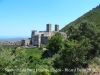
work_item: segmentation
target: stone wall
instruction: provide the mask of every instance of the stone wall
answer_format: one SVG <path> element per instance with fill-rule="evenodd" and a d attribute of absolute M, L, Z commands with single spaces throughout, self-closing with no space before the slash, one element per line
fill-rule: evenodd
<path fill-rule="evenodd" d="M 22 42 L 22 46 L 26 46 L 30 45 L 31 41 L 31 39 L 23 39 Z"/>
<path fill-rule="evenodd" d="M 33 35 L 32 38 L 32 45 L 40 45 L 41 43 L 41 35 Z"/>
<path fill-rule="evenodd" d="M 51 24 L 47 24 L 46 30 L 45 32 L 44 30 L 42 34 L 38 34 L 37 31 L 38 30 L 33 30 L 31 34 L 31 38 L 32 44 L 30 45 L 38 45 L 45 44 L 43 45 L 47 44 L 48 40 L 49 39 L 54 35 L 57 33 L 60 33 L 62 36 L 64 40 L 65 38 L 66 40 L 67 36 L 65 32 L 59 32 L 59 25 L 55 24 L 55 31 L 51 31 L 52 29 L 51 30 L 52 25 Z M 22 40 L 22 45 L 29 45 L 30 44 L 30 40 L 29 39 L 27 40 Z"/>

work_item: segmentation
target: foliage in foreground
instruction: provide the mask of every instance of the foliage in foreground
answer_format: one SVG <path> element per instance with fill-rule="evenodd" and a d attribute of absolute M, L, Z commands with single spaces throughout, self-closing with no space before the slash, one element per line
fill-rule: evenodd
<path fill-rule="evenodd" d="M 72 26 L 70 27 L 67 33 L 69 37 L 69 38 L 66 39 L 63 43 L 64 49 L 62 46 L 62 49 L 58 51 L 59 52 L 55 55 L 54 55 L 52 59 L 54 69 L 55 68 L 59 68 L 63 70 L 66 70 L 64 69 L 66 68 L 73 69 L 78 68 L 82 69 L 80 68 L 87 68 L 90 61 L 95 57 L 99 56 L 100 52 L 100 31 L 99 27 L 92 24 L 92 23 L 87 22 L 83 22 L 79 25 L 80 26 L 76 28 Z M 62 74 L 60 75 L 65 75 L 66 73 L 65 71 L 60 73 Z M 71 74 L 76 74 L 72 72 Z M 67 74 L 69 74 L 68 72 Z"/>
<path fill-rule="evenodd" d="M 62 37 L 60 33 L 56 33 L 52 38 L 51 36 L 51 40 L 50 38 L 46 47 L 48 48 L 46 49 L 48 49 L 55 53 L 56 53 L 60 50 L 61 50 L 63 46 L 63 42 Z"/>
<path fill-rule="evenodd" d="M 24 49 L 12 48 L 6 49 L 8 48 L 2 48 L 4 47 L 0 46 L 0 74 L 3 75 L 3 74 L 8 75 L 60 75 L 58 74 L 63 75 L 69 74 L 74 75 L 76 74 L 81 75 L 82 73 L 69 72 L 65 72 L 66 67 L 67 68 L 69 69 L 82 68 L 88 68 L 90 63 L 92 63 L 92 64 L 98 60 L 94 57 L 98 57 L 100 53 L 100 31 L 99 27 L 94 25 L 91 23 L 86 22 L 82 22 L 79 26 L 79 27 L 76 28 L 72 26 L 69 29 L 67 33 L 69 37 L 69 38 L 63 41 L 61 35 L 59 34 L 54 35 L 49 41 L 47 45 L 47 48 L 53 52 L 54 52 L 54 55 L 51 57 L 41 59 L 42 55 L 44 52 L 45 51 L 35 48 L 37 49 Z M 46 70 L 42 72 L 38 71 L 36 72 L 32 70 L 37 69 L 35 68 L 42 70 Z M 62 71 L 58 72 L 56 69 L 60 69 L 64 71 Z M 51 69 L 54 71 L 52 72 L 48 72 L 49 69 Z M 98 65 L 99 65 L 99 62 L 95 63 Z M 29 69 L 27 71 L 23 70 L 25 69 Z M 12 69 L 10 72 L 9 69 Z"/>
<path fill-rule="evenodd" d="M 0 46 L 0 75 L 4 75 L 2 74 L 7 75 L 58 75 L 58 74 L 51 65 L 51 60 L 50 58 L 41 60 L 41 56 L 43 52 L 43 51 L 36 48 L 34 49 L 24 49 L 16 48 L 12 48 L 6 49 L 8 48 L 2 48 L 4 47 Z M 46 70 L 48 70 L 51 69 L 55 72 L 50 72 Z"/>

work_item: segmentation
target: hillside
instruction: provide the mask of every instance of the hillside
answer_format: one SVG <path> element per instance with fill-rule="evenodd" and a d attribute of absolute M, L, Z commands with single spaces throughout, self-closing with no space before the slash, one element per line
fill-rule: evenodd
<path fill-rule="evenodd" d="M 91 22 L 96 25 L 100 25 L 100 3 L 99 6 L 98 6 L 95 8 L 94 8 L 80 17 L 78 18 L 74 21 L 70 23 L 60 30 L 62 31 L 66 31 L 69 27 L 69 26 L 73 26 L 72 25 L 76 27 L 83 21 L 86 21 Z"/>

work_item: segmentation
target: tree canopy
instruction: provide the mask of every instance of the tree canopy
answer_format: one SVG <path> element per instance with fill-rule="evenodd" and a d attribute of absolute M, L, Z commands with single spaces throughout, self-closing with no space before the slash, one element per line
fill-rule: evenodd
<path fill-rule="evenodd" d="M 63 45 L 63 41 L 62 37 L 60 33 L 56 33 L 55 35 L 51 37 L 51 40 L 50 38 L 47 45 L 47 49 L 51 50 L 52 52 L 56 53 L 60 50 L 62 49 Z"/>

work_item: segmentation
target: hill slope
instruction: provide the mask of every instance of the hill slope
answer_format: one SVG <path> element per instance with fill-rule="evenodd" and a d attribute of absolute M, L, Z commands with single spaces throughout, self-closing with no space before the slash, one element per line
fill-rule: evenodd
<path fill-rule="evenodd" d="M 95 8 L 94 8 L 88 12 L 86 13 L 85 14 L 74 21 L 70 23 L 60 30 L 62 31 L 66 31 L 69 27 L 70 26 L 74 25 L 72 26 L 78 26 L 82 21 L 86 21 L 91 22 L 96 25 L 100 25 L 100 3 L 99 6 L 98 6 Z"/>

